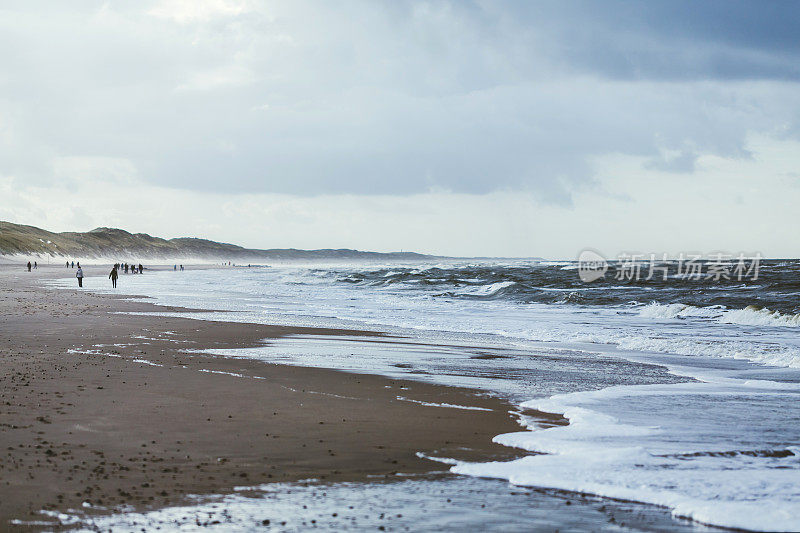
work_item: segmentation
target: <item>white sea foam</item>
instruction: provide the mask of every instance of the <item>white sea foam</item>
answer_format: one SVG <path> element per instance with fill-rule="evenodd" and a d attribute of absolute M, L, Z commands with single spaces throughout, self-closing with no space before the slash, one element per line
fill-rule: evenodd
<path fill-rule="evenodd" d="M 406 398 L 407 397 L 397 396 L 396 399 L 402 401 L 410 402 L 426 406 L 434 407 L 451 408 L 467 410 L 488 411 L 492 411 L 491 409 L 473 406 L 468 406 L 446 403 L 442 403 L 428 402 Z"/>
<path fill-rule="evenodd" d="M 750 326 L 785 327 L 800 327 L 800 314 L 783 314 L 777 311 L 751 306 L 741 309 L 726 309 L 722 306 L 698 307 L 681 303 L 663 304 L 654 302 L 639 308 L 639 316 L 658 319 L 686 318 L 691 317 L 715 319 L 720 323 Z"/>
<path fill-rule="evenodd" d="M 517 284 L 512 281 L 505 281 L 503 282 L 499 282 L 486 285 L 471 287 L 457 292 L 458 294 L 482 296 L 491 296 L 497 293 L 504 288 Z"/>
<path fill-rule="evenodd" d="M 722 310 L 718 307 L 713 307 L 699 308 L 694 306 L 677 303 L 669 304 L 662 304 L 653 302 L 643 307 L 639 311 L 639 315 L 643 317 L 659 319 L 668 319 L 688 317 L 696 317 L 711 318 L 721 316 Z"/>
<path fill-rule="evenodd" d="M 771 311 L 765 308 L 761 309 L 753 306 L 749 306 L 743 309 L 726 311 L 719 320 L 721 323 L 730 324 L 759 326 L 786 327 L 800 327 L 800 314 L 794 314 L 786 315 L 776 311 Z"/>
<path fill-rule="evenodd" d="M 156 363 L 150 361 L 145 359 L 136 358 L 131 361 L 136 362 L 151 366 L 159 367 L 163 367 L 164 365 Z"/>
<path fill-rule="evenodd" d="M 563 413 L 570 425 L 499 435 L 494 442 L 542 454 L 507 462 L 460 463 L 451 468 L 454 473 L 506 479 L 515 484 L 554 488 L 651 503 L 671 508 L 676 515 L 715 525 L 754 530 L 788 531 L 800 529 L 800 494 L 796 484 L 798 460 L 790 443 L 778 443 L 765 440 L 762 433 L 776 421 L 770 409 L 783 407 L 783 396 L 776 394 L 776 387 L 798 399 L 796 384 L 766 383 L 719 377 L 715 383 L 688 383 L 667 385 L 612 387 L 604 390 L 566 394 L 522 403 L 523 407 L 548 412 Z M 768 411 L 746 416 L 737 409 L 742 398 Z M 788 417 L 796 416 L 800 411 L 795 407 Z M 764 416 L 768 419 L 765 424 L 758 421 Z"/>
<path fill-rule="evenodd" d="M 746 360 L 766 365 L 791 368 L 800 368 L 800 349 L 794 346 L 736 340 L 726 340 L 684 337 L 680 338 L 630 334 L 624 335 L 609 336 L 617 346 L 624 350 L 653 352 Z"/>
<path fill-rule="evenodd" d="M 202 372 L 223 375 L 240 378 L 264 379 L 267 379 L 263 377 L 257 376 L 246 376 L 240 373 L 236 373 L 232 372 L 222 371 L 207 369 L 201 369 L 198 371 Z"/>

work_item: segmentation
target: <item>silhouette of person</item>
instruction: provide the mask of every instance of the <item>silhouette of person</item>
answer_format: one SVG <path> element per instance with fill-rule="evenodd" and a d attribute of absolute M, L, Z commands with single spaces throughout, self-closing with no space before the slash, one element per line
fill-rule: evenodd
<path fill-rule="evenodd" d="M 140 263 L 138 266 L 138 270 L 139 274 L 142 274 L 144 269 L 144 268 Z"/>
<path fill-rule="evenodd" d="M 32 267 L 32 265 L 30 261 L 27 264 L 27 268 L 28 272 L 30 272 Z"/>
<path fill-rule="evenodd" d="M 34 269 L 38 269 L 38 262 L 36 261 L 34 261 L 33 269 L 34 267 Z"/>
<path fill-rule="evenodd" d="M 76 277 L 78 281 L 78 286 L 82 288 L 82 282 L 84 275 L 79 263 L 78 262 L 78 267 L 76 273 Z"/>
<path fill-rule="evenodd" d="M 118 275 L 117 268 L 116 264 L 112 269 L 109 275 L 109 279 L 111 279 L 112 283 L 112 287 L 115 288 L 117 287 L 117 281 Z"/>

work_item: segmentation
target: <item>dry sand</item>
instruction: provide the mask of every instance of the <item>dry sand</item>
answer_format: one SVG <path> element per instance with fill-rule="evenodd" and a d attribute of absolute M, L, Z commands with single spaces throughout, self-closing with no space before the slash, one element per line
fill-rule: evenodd
<path fill-rule="evenodd" d="M 292 334 L 365 335 L 370 333 L 216 322 L 113 313 L 166 310 L 150 304 L 136 303 L 114 296 L 48 288 L 43 279 L 75 274 L 69 269 L 43 266 L 30 274 L 19 265 L 1 265 L 0 274 L 0 530 L 9 529 L 11 519 L 40 520 L 37 510 L 79 508 L 84 502 L 111 507 L 124 504 L 143 509 L 179 503 L 186 494 L 225 493 L 235 486 L 315 478 L 323 480 L 360 480 L 369 477 L 442 470 L 442 465 L 416 457 L 417 452 L 471 459 L 510 456 L 511 450 L 491 443 L 492 436 L 519 429 L 510 404 L 469 390 L 341 372 L 193 354 L 185 350 L 256 346 L 266 339 Z M 396 400 L 402 386 L 402 396 L 426 402 L 479 406 L 492 411 L 462 410 L 427 406 Z M 86 275 L 107 275 L 107 268 L 89 267 Z"/>

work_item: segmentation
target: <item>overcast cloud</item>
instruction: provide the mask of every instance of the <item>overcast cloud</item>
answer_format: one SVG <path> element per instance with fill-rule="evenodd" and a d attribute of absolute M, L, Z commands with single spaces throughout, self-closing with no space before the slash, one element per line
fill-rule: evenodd
<path fill-rule="evenodd" d="M 409 198 L 415 195 L 442 195 L 444 202 L 470 195 L 526 195 L 535 206 L 565 209 L 581 218 L 576 202 L 591 198 L 630 204 L 636 190 L 615 190 L 608 180 L 622 171 L 633 177 L 631 184 L 652 196 L 689 175 L 701 179 L 702 160 L 759 161 L 751 141 L 758 137 L 761 146 L 797 141 L 800 107 L 800 5 L 780 2 L 339 2 L 200 0 L 144 2 L 4 2 L 0 17 L 0 174 L 7 187 L 76 190 L 83 184 L 103 184 L 86 192 L 114 205 L 114 189 L 132 185 L 153 194 L 167 190 L 250 201 L 258 195 L 279 195 L 283 198 L 354 197 Z M 509 242 L 502 250 L 515 255 L 547 255 L 547 250 L 526 250 Z M 360 248 L 376 239 L 357 236 L 343 244 Z M 206 236 L 238 238 L 232 229 Z M 485 244 L 477 242 L 473 254 L 487 253 Z M 608 160 L 627 162 L 609 171 Z M 448 252 L 469 254 L 466 244 Z M 14 206 L 15 217 L 24 217 L 24 207 Z M 154 230 L 170 234 L 165 221 Z"/>

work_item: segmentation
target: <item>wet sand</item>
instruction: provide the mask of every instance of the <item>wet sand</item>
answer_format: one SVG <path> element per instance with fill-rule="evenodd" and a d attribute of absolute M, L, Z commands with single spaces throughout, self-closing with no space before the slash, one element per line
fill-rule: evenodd
<path fill-rule="evenodd" d="M 30 274 L 20 265 L 0 265 L 0 529 L 36 529 L 43 526 L 13 526 L 11 520 L 40 521 L 40 509 L 64 510 L 88 504 L 112 508 L 125 504 L 143 510 L 179 503 L 189 494 L 226 493 L 236 486 L 313 478 L 328 481 L 353 481 L 396 477 L 397 473 L 443 471 L 443 465 L 416 457 L 417 452 L 467 459 L 510 458 L 513 451 L 490 442 L 495 435 L 519 429 L 510 404 L 475 391 L 365 375 L 195 354 L 190 350 L 257 346 L 267 339 L 293 334 L 372 335 L 376 333 L 226 323 L 125 314 L 169 309 L 118 297 L 45 287 L 42 279 L 75 274 L 71 269 L 43 266 Z M 484 407 L 491 412 L 426 406 L 396 399 L 399 394 L 418 401 Z M 108 268 L 87 267 L 86 274 L 106 276 Z"/>

